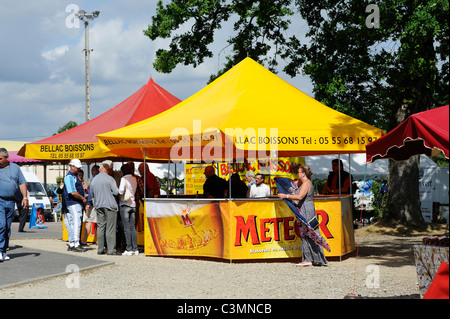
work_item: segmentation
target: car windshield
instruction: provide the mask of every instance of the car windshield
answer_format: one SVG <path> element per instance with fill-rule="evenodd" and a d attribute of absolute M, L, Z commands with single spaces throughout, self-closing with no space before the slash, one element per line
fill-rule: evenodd
<path fill-rule="evenodd" d="M 46 193 L 42 185 L 42 184 L 35 182 L 27 182 L 27 188 L 31 196 L 46 196 Z"/>

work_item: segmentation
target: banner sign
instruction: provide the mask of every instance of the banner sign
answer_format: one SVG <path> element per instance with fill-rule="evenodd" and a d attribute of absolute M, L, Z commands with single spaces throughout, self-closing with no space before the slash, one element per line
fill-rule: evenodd
<path fill-rule="evenodd" d="M 29 158 L 41 159 L 54 160 L 69 160 L 73 158 L 77 158 L 81 160 L 99 157 L 104 157 L 104 152 L 100 148 L 99 143 L 90 143 L 68 144 L 33 144 L 31 143 L 26 145 L 26 157 Z"/>
<path fill-rule="evenodd" d="M 150 199 L 145 201 L 147 222 L 144 229 L 146 255 L 187 256 L 198 256 L 231 259 L 301 258 L 301 240 L 295 226 L 295 217 L 284 201 L 280 200 L 237 200 L 233 201 L 201 200 L 176 200 Z M 320 223 L 319 227 L 322 235 L 328 242 L 332 252 L 324 251 L 326 256 L 343 256 L 354 250 L 355 246 L 353 235 L 353 229 L 350 197 L 339 199 L 322 200 L 316 202 L 316 210 Z"/>
<path fill-rule="evenodd" d="M 235 162 L 231 164 L 231 174 L 238 173 L 242 181 L 248 184 L 246 177 L 246 172 L 251 171 L 256 174 L 259 173 L 266 175 L 265 183 L 271 187 L 272 194 L 276 194 L 276 186 L 274 180 L 275 176 L 285 177 L 293 179 L 297 179 L 298 177 L 297 171 L 300 164 L 305 165 L 305 157 L 280 157 L 280 158 L 269 160 L 256 160 L 250 161 L 246 160 L 242 162 Z M 185 163 L 185 194 L 190 195 L 203 194 L 203 185 L 206 179 L 204 175 L 204 168 L 210 164 L 195 164 Z M 216 167 L 216 174 L 227 181 L 229 177 L 230 163 L 218 163 L 213 165 Z"/>

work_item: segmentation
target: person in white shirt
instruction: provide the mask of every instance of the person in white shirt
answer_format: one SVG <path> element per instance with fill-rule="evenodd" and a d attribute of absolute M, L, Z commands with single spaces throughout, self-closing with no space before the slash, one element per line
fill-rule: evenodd
<path fill-rule="evenodd" d="M 128 163 L 121 166 L 122 176 L 119 187 L 119 193 L 121 196 L 119 205 L 120 207 L 120 214 L 124 229 L 126 244 L 126 249 L 123 255 L 138 255 L 137 236 L 135 225 L 136 211 L 136 201 L 135 197 L 137 186 L 137 179 L 132 174 L 133 172 L 131 167 Z M 129 195 L 125 194 L 129 191 Z"/>
<path fill-rule="evenodd" d="M 269 186 L 268 185 L 264 183 L 265 177 L 261 174 L 256 174 L 255 179 L 255 184 L 251 186 L 248 192 L 248 197 L 251 198 L 259 198 L 268 197 L 271 195 L 271 191 Z"/>

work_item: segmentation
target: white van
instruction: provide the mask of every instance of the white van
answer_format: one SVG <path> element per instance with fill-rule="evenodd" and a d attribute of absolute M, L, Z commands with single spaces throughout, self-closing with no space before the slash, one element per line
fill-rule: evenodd
<path fill-rule="evenodd" d="M 27 186 L 29 201 L 29 209 L 28 216 L 30 215 L 33 204 L 38 203 L 42 203 L 44 207 L 44 213 L 46 220 L 52 219 L 52 209 L 49 198 L 45 189 L 43 185 L 38 178 L 33 172 L 23 171 L 22 172 L 27 182 Z M 16 206 L 13 219 L 16 220 L 19 218 L 19 213 Z"/>

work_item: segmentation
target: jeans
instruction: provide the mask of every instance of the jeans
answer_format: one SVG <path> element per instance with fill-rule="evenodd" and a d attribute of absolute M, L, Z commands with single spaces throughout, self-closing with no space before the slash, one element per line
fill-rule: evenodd
<path fill-rule="evenodd" d="M 137 243 L 137 236 L 135 224 L 135 218 L 136 212 L 135 208 L 125 205 L 120 205 L 120 212 L 121 218 L 123 225 L 126 243 L 126 251 L 134 251 L 138 250 Z"/>
<path fill-rule="evenodd" d="M 6 201 L 0 198 L 0 253 L 5 255 L 6 250 L 9 246 L 9 240 L 11 233 L 11 225 L 13 217 L 13 214 L 15 206 L 15 201 Z"/>
<path fill-rule="evenodd" d="M 80 238 L 80 234 L 82 223 L 82 206 L 79 204 L 75 204 L 67 207 L 68 211 L 65 215 L 65 225 L 67 229 L 68 234 L 69 244 L 71 247 L 75 246 L 75 247 L 79 245 Z"/>
<path fill-rule="evenodd" d="M 55 207 L 53 212 L 56 213 L 60 213 L 62 210 L 62 204 L 63 203 L 59 202 L 56 207 Z"/>

